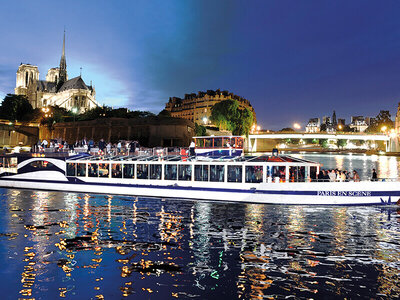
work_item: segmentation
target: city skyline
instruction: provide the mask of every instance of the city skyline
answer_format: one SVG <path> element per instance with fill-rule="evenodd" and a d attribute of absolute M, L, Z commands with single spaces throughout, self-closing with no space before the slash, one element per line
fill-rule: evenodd
<path fill-rule="evenodd" d="M 400 6 L 397 1 L 362 1 L 322 3 L 318 1 L 298 2 L 294 1 L 246 2 L 239 1 L 199 2 L 175 1 L 147 1 L 123 2 L 119 5 L 104 1 L 69 1 L 68 4 L 46 1 L 35 3 L 25 1 L 16 3 L 3 3 L 0 15 L 0 33 L 3 39 L 0 54 L 0 98 L 14 92 L 16 71 L 21 62 L 37 65 L 43 80 L 48 69 L 59 65 L 64 25 L 66 29 L 66 53 L 68 73 L 71 78 L 79 75 L 81 66 L 83 80 L 92 80 L 96 89 L 98 103 L 115 107 L 127 107 L 134 110 L 148 110 L 156 113 L 162 110 L 170 97 L 181 97 L 185 94 L 217 89 L 226 90 L 249 100 L 255 109 L 258 122 L 265 129 L 279 130 L 296 122 L 304 127 L 310 118 L 326 115 L 333 111 L 347 120 L 353 115 L 376 116 L 380 110 L 389 110 L 394 118 L 400 98 L 400 21 L 397 16 Z"/>

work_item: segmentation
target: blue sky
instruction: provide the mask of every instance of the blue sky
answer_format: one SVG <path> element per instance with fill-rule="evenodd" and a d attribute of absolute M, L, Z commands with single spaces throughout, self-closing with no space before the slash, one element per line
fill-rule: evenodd
<path fill-rule="evenodd" d="M 21 61 L 39 66 L 40 78 L 44 79 L 48 68 L 58 66 L 60 58 L 64 25 L 66 29 L 66 53 L 69 78 L 77 76 L 82 66 L 83 79 L 89 84 L 91 80 L 96 88 L 98 103 L 116 107 L 128 107 L 135 110 L 161 111 L 170 96 L 183 97 L 185 93 L 190 93 L 220 88 L 249 99 L 255 108 L 259 124 L 265 129 L 279 129 L 297 122 L 305 125 L 309 118 L 331 115 L 334 109 L 339 118 L 346 118 L 348 123 L 352 115 L 376 116 L 380 109 L 390 110 L 393 118 L 400 98 L 400 1 L 233 1 L 164 1 L 9 1 L 1 3 L 0 18 L 0 97 L 13 91 L 15 84 L 15 74 Z"/>

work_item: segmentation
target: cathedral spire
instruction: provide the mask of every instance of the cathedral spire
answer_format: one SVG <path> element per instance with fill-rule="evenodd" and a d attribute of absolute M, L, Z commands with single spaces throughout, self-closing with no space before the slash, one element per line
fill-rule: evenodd
<path fill-rule="evenodd" d="M 66 80 L 67 82 L 67 70 L 65 54 L 65 28 L 64 30 L 63 42 L 62 55 L 60 60 L 59 75 L 59 82 L 61 86 Z"/>

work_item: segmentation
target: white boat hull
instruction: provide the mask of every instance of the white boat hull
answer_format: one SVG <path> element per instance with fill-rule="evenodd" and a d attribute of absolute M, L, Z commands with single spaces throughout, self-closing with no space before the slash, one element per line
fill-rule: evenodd
<path fill-rule="evenodd" d="M 5 176 L 0 179 L 0 187 L 17 188 L 87 193 L 95 193 L 168 198 L 239 202 L 270 204 L 308 205 L 369 205 L 396 204 L 400 198 L 400 182 L 335 182 L 319 183 L 315 182 L 295 183 L 272 183 L 250 184 L 226 183 L 162 181 L 157 184 L 150 180 L 105 178 L 68 178 L 57 172 L 48 171 L 32 176 L 32 173 L 28 174 Z"/>

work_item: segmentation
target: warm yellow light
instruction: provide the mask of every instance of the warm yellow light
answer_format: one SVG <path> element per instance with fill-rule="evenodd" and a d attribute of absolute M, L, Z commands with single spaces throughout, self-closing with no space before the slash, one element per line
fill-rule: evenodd
<path fill-rule="evenodd" d="M 339 125 L 338 128 L 341 129 L 342 129 L 342 125 Z"/>
<path fill-rule="evenodd" d="M 293 124 L 294 129 L 300 129 L 301 128 L 300 124 L 296 123 Z"/>
<path fill-rule="evenodd" d="M 257 126 L 257 131 L 260 131 L 261 127 L 259 126 Z"/>
<path fill-rule="evenodd" d="M 386 126 L 382 126 L 381 129 L 382 132 L 384 132 L 388 129 L 387 128 Z"/>

